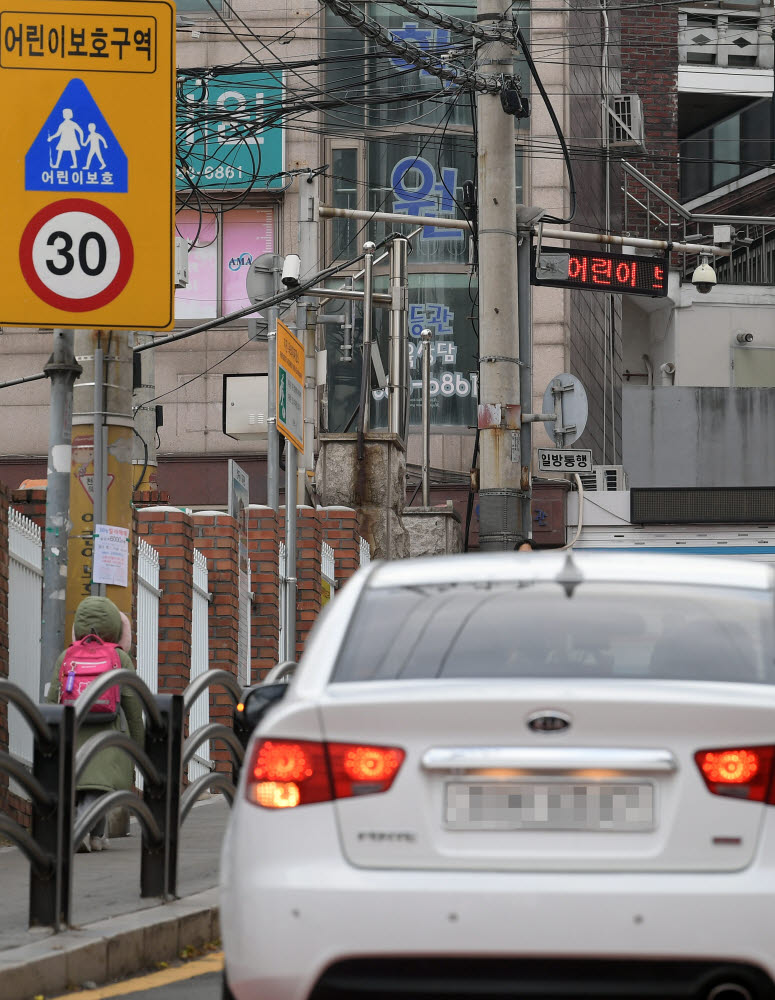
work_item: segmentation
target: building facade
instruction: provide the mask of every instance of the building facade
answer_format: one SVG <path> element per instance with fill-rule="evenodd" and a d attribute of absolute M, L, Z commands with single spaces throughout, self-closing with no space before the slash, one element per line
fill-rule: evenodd
<path fill-rule="evenodd" d="M 256 257 L 297 253 L 306 182 L 314 178 L 321 199 L 332 205 L 454 218 L 463 216 L 466 182 L 476 182 L 476 113 L 473 99 L 366 40 L 323 7 L 303 2 L 288 6 L 186 0 L 178 5 L 177 235 L 189 244 L 189 282 L 176 295 L 176 330 L 185 330 L 248 305 L 245 278 Z M 620 220 L 608 194 L 617 170 L 608 142 L 606 96 L 620 92 L 618 15 L 585 5 L 566 12 L 544 0 L 518 12 L 541 81 L 569 147 L 575 194 L 555 127 L 522 55 L 515 51 L 515 67 L 530 102 L 530 116 L 518 121 L 515 153 L 518 204 L 543 208 L 547 215 L 593 231 L 618 230 Z M 223 432 L 223 376 L 268 371 L 264 326 L 241 319 L 144 354 L 140 385 L 137 454 L 138 476 L 150 457 L 151 479 L 177 503 L 207 508 L 226 504 L 227 460 L 235 457 L 251 476 L 251 501 L 265 501 L 265 442 L 230 438 Z M 411 403 L 407 455 L 410 469 L 420 461 L 419 330 L 433 330 L 431 397 L 433 496 L 437 501 L 466 488 L 475 448 L 479 353 L 475 251 L 465 232 L 426 226 L 413 236 L 409 267 Z M 620 461 L 622 312 L 619 296 L 532 288 L 533 396 L 522 408 L 538 410 L 551 377 L 567 370 L 581 377 L 589 399 L 589 422 L 578 446 L 591 447 L 596 464 Z M 361 308 L 334 296 L 322 306 L 316 346 L 326 349 L 326 386 L 319 394 L 318 427 L 335 432 L 348 424 L 360 379 Z M 0 476 L 14 489 L 23 479 L 46 477 L 48 384 L 44 381 L 2 390 L 5 420 L 0 428 Z M 348 259 L 353 264 L 329 283 L 334 290 L 351 280 L 357 289 L 363 243 L 390 235 L 386 225 L 339 220 L 317 226 L 317 260 L 301 262 L 305 274 Z M 425 22 L 399 7 L 366 4 L 358 8 L 398 36 L 465 66 L 471 66 L 471 38 Z M 1 333 L 8 379 L 41 370 L 51 347 L 46 331 L 4 328 Z M 378 387 L 371 401 L 373 427 L 385 422 L 386 403 Z M 376 334 L 385 358 L 386 317 L 376 310 Z M 475 9 L 455 5 L 449 12 L 474 21 Z M 549 444 L 542 426 L 535 426 L 534 446 Z M 387 283 L 385 264 L 376 267 L 378 289 Z M 355 346 L 350 358 L 342 349 L 349 331 Z M 293 327 L 294 309 L 280 313 Z"/>

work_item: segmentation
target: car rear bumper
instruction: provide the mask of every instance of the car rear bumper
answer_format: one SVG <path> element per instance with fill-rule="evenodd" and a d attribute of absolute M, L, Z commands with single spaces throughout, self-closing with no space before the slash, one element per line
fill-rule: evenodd
<path fill-rule="evenodd" d="M 535 959 L 554 959 L 544 967 L 555 968 L 560 959 L 595 959 L 587 969 L 586 992 L 543 992 L 542 996 L 690 997 L 705 1000 L 726 963 L 741 963 L 752 968 L 741 978 L 761 976 L 751 997 L 775 999 L 775 944 L 771 933 L 775 914 L 775 880 L 750 871 L 732 874 L 545 874 L 361 870 L 309 856 L 284 866 L 262 865 L 231 880 L 227 869 L 222 888 L 221 913 L 228 979 L 237 1000 L 332 1000 L 337 997 L 452 995 L 431 980 L 451 978 L 443 969 L 461 958 L 476 964 L 483 991 L 464 996 L 523 996 L 519 989 L 541 971 Z M 625 989 L 617 963 L 649 962 L 648 982 L 661 983 L 659 993 L 643 992 L 643 974 L 633 966 L 628 981 L 641 992 Z M 417 966 L 414 978 L 406 960 L 434 960 L 433 965 Z M 603 988 L 606 974 L 614 977 L 618 992 Z M 387 992 L 376 986 L 385 975 L 392 984 Z M 389 971 L 381 961 L 403 959 Z M 702 965 L 687 974 L 686 960 Z M 422 967 L 421 989 L 411 992 Z"/>

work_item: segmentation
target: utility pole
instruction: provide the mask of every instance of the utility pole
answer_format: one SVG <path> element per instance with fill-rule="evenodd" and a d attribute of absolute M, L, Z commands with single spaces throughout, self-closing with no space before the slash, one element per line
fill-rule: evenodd
<path fill-rule="evenodd" d="M 50 381 L 50 416 L 43 571 L 43 583 L 41 657 L 42 668 L 40 676 L 39 698 L 43 701 L 45 685 L 51 668 L 57 657 L 68 644 L 65 640 L 66 596 L 68 541 L 72 525 L 70 519 L 70 478 L 73 398 L 73 384 L 82 372 L 81 366 L 76 362 L 73 351 L 74 333 L 68 329 L 55 329 L 53 333 L 53 350 L 44 370 Z"/>
<path fill-rule="evenodd" d="M 75 611 L 81 599 L 94 593 L 104 593 L 131 619 L 132 607 L 132 550 L 128 544 L 126 583 L 93 584 L 93 564 L 96 524 L 103 523 L 128 530 L 131 538 L 134 421 L 132 414 L 132 348 L 126 331 L 86 329 L 75 331 L 75 353 L 85 372 L 74 390 L 73 427 L 70 493 L 70 508 L 73 525 L 69 541 L 66 635 L 68 635 Z"/>
<path fill-rule="evenodd" d="M 313 298 L 304 296 L 297 300 L 297 335 L 305 347 L 304 427 L 304 445 L 303 460 L 298 471 L 298 499 L 304 504 L 307 492 L 312 500 L 312 484 L 315 468 L 315 431 L 317 420 L 317 391 L 316 348 L 317 306 L 313 305 Z M 300 281 L 310 278 L 319 271 L 318 258 L 319 249 L 318 236 L 317 208 L 319 199 L 317 174 L 311 172 L 304 178 L 298 177 L 299 195 L 298 249 L 300 260 Z M 301 322 L 303 316 L 306 322 Z"/>
<path fill-rule="evenodd" d="M 152 350 L 137 354 L 133 352 L 133 409 L 136 432 L 133 448 L 133 465 L 137 471 L 133 487 L 133 492 L 158 489 L 157 477 L 158 459 L 156 444 L 157 423 L 157 407 L 150 401 L 156 396 L 155 379 L 155 354 Z M 134 346 L 153 342 L 153 336 L 149 333 L 138 332 L 134 334 Z"/>
<path fill-rule="evenodd" d="M 477 156 L 478 200 L 480 365 L 479 425 L 480 435 L 480 546 L 483 551 L 511 549 L 521 528 L 521 468 L 519 411 L 513 408 L 520 403 L 519 381 L 516 174 L 514 118 L 504 112 L 498 95 L 480 94 L 477 99 L 479 131 Z M 476 69 L 488 77 L 513 74 L 513 52 L 503 42 L 487 41 L 480 45 Z M 485 28 L 498 23 L 511 6 L 502 0 L 477 0 L 477 22 Z"/>
<path fill-rule="evenodd" d="M 277 427 L 276 373 L 277 357 L 277 324 L 279 313 L 278 305 L 273 305 L 266 309 L 267 321 L 268 378 L 267 409 L 267 503 L 276 513 L 279 509 L 279 473 L 280 437 Z M 282 270 L 282 258 L 278 255 L 273 255 L 272 266 L 272 289 L 275 296 L 280 290 L 280 278 Z"/>

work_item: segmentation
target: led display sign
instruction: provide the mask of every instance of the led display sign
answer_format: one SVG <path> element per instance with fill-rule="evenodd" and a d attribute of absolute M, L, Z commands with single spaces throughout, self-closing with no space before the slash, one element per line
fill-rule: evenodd
<path fill-rule="evenodd" d="M 663 257 L 649 257 L 585 250 L 573 250 L 542 246 L 540 253 L 537 257 L 534 247 L 531 284 L 559 287 L 578 288 L 587 290 L 644 295 L 652 297 L 664 297 L 667 293 L 667 259 Z"/>

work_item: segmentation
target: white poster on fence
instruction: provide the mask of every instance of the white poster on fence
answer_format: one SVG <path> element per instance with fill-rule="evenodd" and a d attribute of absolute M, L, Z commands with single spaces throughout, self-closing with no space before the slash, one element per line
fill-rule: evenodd
<path fill-rule="evenodd" d="M 94 535 L 93 570 L 93 582 L 128 587 L 129 547 L 129 529 L 108 525 L 96 524 Z"/>

